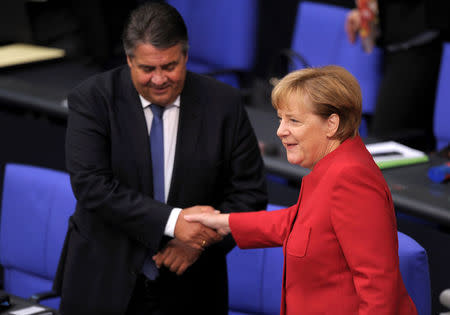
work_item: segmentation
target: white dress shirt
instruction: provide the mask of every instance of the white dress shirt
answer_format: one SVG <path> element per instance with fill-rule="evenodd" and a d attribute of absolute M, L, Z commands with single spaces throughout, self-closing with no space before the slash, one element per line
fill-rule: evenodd
<path fill-rule="evenodd" d="M 165 196 L 165 200 L 167 203 L 167 200 L 171 182 L 175 155 L 178 127 L 180 104 L 180 97 L 179 95 L 172 105 L 167 105 L 163 113 L 163 117 L 164 149 L 164 177 L 165 183 L 164 188 Z M 174 231 L 178 216 L 182 209 L 180 208 L 173 208 L 166 224 L 164 234 L 168 236 L 174 237 Z M 150 108 L 150 102 L 145 99 L 140 95 L 139 95 L 144 112 L 149 135 L 151 128 L 153 118 L 153 114 Z"/>

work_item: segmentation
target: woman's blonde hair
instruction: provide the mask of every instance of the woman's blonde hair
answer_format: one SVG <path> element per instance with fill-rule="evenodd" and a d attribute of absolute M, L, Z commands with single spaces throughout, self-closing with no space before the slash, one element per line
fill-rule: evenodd
<path fill-rule="evenodd" d="M 290 73 L 283 78 L 277 83 L 272 92 L 272 103 L 275 109 L 284 108 L 287 104 L 288 100 L 298 99 L 298 104 L 302 104 L 304 95 L 308 97 L 312 104 L 314 113 L 326 119 L 332 114 L 337 114 L 340 120 L 338 129 L 334 137 L 342 142 L 348 138 L 358 135 L 358 129 L 361 122 L 362 106 L 362 99 L 360 87 L 355 77 L 345 69 L 339 66 L 330 65 L 322 67 L 301 69 Z"/>

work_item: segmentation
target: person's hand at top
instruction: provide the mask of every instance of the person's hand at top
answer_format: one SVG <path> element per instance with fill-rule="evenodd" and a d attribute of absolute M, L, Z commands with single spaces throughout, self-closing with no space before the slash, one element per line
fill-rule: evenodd
<path fill-rule="evenodd" d="M 357 37 L 357 35 L 361 27 L 361 17 L 360 13 L 358 9 L 353 9 L 347 14 L 345 24 L 345 30 L 347 34 L 348 39 L 350 43 L 354 43 Z"/>

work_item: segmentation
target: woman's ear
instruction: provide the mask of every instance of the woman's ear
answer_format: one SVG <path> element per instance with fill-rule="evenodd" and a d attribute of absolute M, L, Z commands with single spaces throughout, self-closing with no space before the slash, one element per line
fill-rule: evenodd
<path fill-rule="evenodd" d="M 339 127 L 340 120 L 339 116 L 335 113 L 334 113 L 330 115 L 327 120 L 327 136 L 330 138 L 334 137 Z"/>

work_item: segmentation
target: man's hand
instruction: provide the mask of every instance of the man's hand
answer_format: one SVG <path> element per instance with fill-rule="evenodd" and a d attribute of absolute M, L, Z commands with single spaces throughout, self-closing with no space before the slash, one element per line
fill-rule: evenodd
<path fill-rule="evenodd" d="M 174 234 L 175 238 L 181 241 L 187 245 L 193 248 L 201 250 L 208 246 L 221 240 L 222 236 L 212 229 L 204 226 L 202 224 L 194 222 L 189 222 L 184 219 L 184 215 L 188 214 L 203 213 L 214 213 L 215 209 L 209 206 L 194 206 L 194 207 L 183 209 L 178 217 L 175 227 Z"/>
<path fill-rule="evenodd" d="M 157 267 L 165 266 L 171 271 L 179 275 L 183 274 L 199 257 L 202 251 L 191 247 L 176 239 L 173 239 L 167 243 L 166 247 L 152 257 Z"/>

